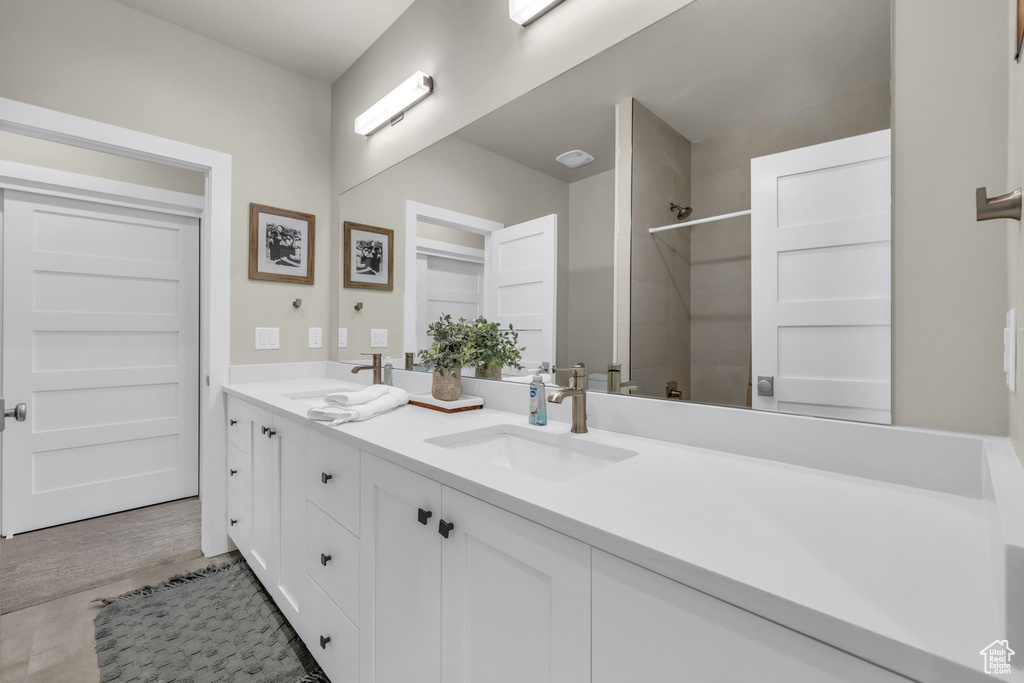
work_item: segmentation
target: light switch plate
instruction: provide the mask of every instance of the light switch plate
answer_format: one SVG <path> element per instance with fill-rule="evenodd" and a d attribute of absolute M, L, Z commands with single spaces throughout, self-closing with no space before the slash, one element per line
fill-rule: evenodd
<path fill-rule="evenodd" d="M 1009 310 L 1006 315 L 1006 327 L 1004 330 L 1004 361 L 1003 365 L 1006 376 L 1007 385 L 1010 391 L 1015 393 L 1016 385 L 1016 309 L 1014 308 Z"/>
<path fill-rule="evenodd" d="M 280 348 L 279 333 L 279 328 L 257 327 L 255 330 L 255 350 L 272 350 Z"/>
<path fill-rule="evenodd" d="M 309 348 L 323 348 L 323 332 L 322 328 L 316 327 L 312 327 L 308 329 L 308 344 Z"/>
<path fill-rule="evenodd" d="M 338 339 L 337 344 L 338 348 L 347 348 L 347 328 L 338 328 Z"/>
<path fill-rule="evenodd" d="M 370 344 L 371 348 L 383 348 L 388 346 L 388 329 L 371 329 L 371 333 Z"/>

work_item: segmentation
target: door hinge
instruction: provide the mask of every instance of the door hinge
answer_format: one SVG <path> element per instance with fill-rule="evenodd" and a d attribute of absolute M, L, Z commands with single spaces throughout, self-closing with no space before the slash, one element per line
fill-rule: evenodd
<path fill-rule="evenodd" d="M 206 374 L 205 379 L 206 386 L 210 386 L 210 376 Z"/>

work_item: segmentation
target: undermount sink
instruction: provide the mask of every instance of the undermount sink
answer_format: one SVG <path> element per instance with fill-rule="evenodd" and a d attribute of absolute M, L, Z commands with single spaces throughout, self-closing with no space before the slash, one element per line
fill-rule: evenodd
<path fill-rule="evenodd" d="M 633 451 L 592 442 L 567 434 L 545 434 L 535 429 L 511 425 L 502 425 L 463 432 L 425 440 L 425 442 L 452 450 L 475 455 L 500 467 L 557 482 L 564 482 L 638 455 Z"/>

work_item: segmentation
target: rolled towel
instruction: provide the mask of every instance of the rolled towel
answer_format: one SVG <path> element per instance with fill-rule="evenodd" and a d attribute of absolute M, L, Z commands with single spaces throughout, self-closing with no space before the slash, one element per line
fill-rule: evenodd
<path fill-rule="evenodd" d="M 341 391 L 328 394 L 324 399 L 327 404 L 335 404 L 343 406 L 350 406 L 364 404 L 381 397 L 387 394 L 390 387 L 383 385 L 372 385 L 362 390 L 352 391 Z"/>
<path fill-rule="evenodd" d="M 405 390 L 394 387 L 385 387 L 386 391 L 384 395 L 360 405 L 342 406 L 335 404 L 326 404 L 312 408 L 306 414 L 312 419 L 320 421 L 331 421 L 331 427 L 351 421 L 363 421 L 387 412 L 407 403 L 409 399 L 408 394 Z"/>

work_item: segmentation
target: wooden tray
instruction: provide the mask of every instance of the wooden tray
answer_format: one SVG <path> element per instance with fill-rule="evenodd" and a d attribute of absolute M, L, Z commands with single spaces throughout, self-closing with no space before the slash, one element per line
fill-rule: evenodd
<path fill-rule="evenodd" d="M 458 399 L 454 401 L 441 401 L 434 398 L 430 393 L 422 394 L 410 395 L 409 400 L 409 404 L 445 413 L 456 413 L 482 409 L 483 407 L 483 398 L 464 394 Z"/>

